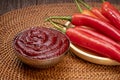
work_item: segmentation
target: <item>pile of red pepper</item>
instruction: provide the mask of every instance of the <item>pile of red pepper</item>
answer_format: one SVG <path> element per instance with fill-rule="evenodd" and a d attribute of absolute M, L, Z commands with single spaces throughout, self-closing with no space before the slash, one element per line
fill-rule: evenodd
<path fill-rule="evenodd" d="M 61 29 L 57 24 L 59 23 L 56 23 L 52 20 L 55 19 L 61 19 L 70 21 L 75 27 L 70 27 L 65 30 L 67 31 L 64 31 L 66 34 L 70 39 L 72 43 L 77 45 L 91 50 L 94 51 L 103 56 L 108 57 L 112 59 L 116 60 L 120 62 L 120 43 L 119 45 L 120 39 L 120 13 L 117 8 L 114 7 L 111 3 L 107 1 L 103 1 L 101 8 L 99 8 L 91 7 L 84 2 L 80 0 L 75 0 L 75 2 L 80 12 L 81 13 L 74 14 L 71 16 L 53 16 L 46 19 L 48 21 L 52 23 L 55 27 L 60 29 L 61 31 L 62 27 Z M 78 1 L 82 4 L 88 8 L 88 10 L 82 10 L 79 5 Z M 87 26 L 85 27 L 82 26 Z M 89 28 L 85 28 L 87 27 L 88 27 Z M 94 29 L 89 29 L 92 28 Z"/>

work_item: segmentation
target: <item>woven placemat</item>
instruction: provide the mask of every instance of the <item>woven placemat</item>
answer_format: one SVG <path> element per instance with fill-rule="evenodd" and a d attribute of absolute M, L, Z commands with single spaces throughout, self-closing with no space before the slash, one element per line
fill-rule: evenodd
<path fill-rule="evenodd" d="M 24 64 L 18 59 L 14 53 L 12 46 L 12 42 L 15 35 L 21 31 L 27 28 L 37 26 L 42 26 L 51 27 L 53 26 L 48 23 L 44 23 L 44 19 L 49 16 L 56 15 L 71 15 L 76 12 L 78 12 L 76 7 L 75 4 L 71 3 L 67 3 L 63 4 L 59 4 L 41 5 L 33 6 L 17 10 L 9 12 L 5 14 L 0 17 L 1 20 L 0 25 L 0 80 L 120 80 L 120 66 L 107 66 L 95 64 L 85 61 L 77 57 L 70 54 L 70 53 L 64 58 L 62 62 L 61 62 L 55 66 L 47 69 L 38 69 L 32 68 Z M 100 4 L 98 3 L 94 3 L 94 6 L 100 6 Z"/>

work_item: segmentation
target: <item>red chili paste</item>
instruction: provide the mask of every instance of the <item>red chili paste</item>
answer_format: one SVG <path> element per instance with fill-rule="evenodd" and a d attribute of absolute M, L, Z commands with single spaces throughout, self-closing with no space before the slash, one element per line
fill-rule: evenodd
<path fill-rule="evenodd" d="M 65 52 L 68 49 L 69 45 L 69 41 L 65 35 L 58 31 L 50 28 L 41 27 L 37 27 L 35 28 L 31 28 L 28 30 L 22 32 L 17 36 L 16 37 L 14 41 L 14 45 L 16 50 L 21 54 L 25 56 L 27 56 L 33 58 L 42 59 L 46 59 L 58 56 Z"/>

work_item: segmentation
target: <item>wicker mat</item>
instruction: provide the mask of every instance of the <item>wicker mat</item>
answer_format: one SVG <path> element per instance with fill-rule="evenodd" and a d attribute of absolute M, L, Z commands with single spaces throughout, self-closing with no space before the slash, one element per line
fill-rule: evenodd
<path fill-rule="evenodd" d="M 41 5 L 33 6 L 9 12 L 5 14 L 0 17 L 1 22 L 0 23 L 0 80 L 120 80 L 120 66 L 108 66 L 95 64 L 85 61 L 84 60 L 70 54 L 70 51 L 68 55 L 63 59 L 64 60 L 55 66 L 47 69 L 38 69 L 32 68 L 24 64 L 18 59 L 14 53 L 12 46 L 12 42 L 15 35 L 21 31 L 29 27 L 40 26 L 52 27 L 53 26 L 48 23 L 44 23 L 44 19 L 49 16 L 56 15 L 71 15 L 76 12 L 78 12 L 77 8 L 76 7 L 73 3 L 66 3 L 62 4 L 57 4 Z M 100 6 L 100 4 L 96 3 L 95 2 L 94 6 Z"/>

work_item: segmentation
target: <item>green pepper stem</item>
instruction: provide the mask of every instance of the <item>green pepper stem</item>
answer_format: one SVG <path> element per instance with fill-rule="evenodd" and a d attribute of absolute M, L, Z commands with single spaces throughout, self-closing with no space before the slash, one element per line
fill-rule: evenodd
<path fill-rule="evenodd" d="M 47 21 L 48 21 L 52 19 L 60 19 L 64 20 L 71 21 L 72 17 L 70 16 L 52 16 L 44 20 Z"/>
<path fill-rule="evenodd" d="M 48 21 L 55 27 L 53 28 L 55 28 L 64 33 L 67 31 L 56 24 L 58 23 L 56 23 L 51 20 Z"/>
<path fill-rule="evenodd" d="M 81 0 L 78 0 L 80 3 L 84 5 L 87 9 L 91 10 L 92 7 L 91 7 L 87 4 Z"/>
<path fill-rule="evenodd" d="M 83 11 L 79 4 L 77 0 L 74 0 L 80 13 L 84 12 Z"/>
<path fill-rule="evenodd" d="M 105 2 L 107 0 L 102 0 L 100 1 Z"/>
<path fill-rule="evenodd" d="M 51 22 L 55 22 L 53 23 L 60 25 L 66 28 L 70 28 L 70 26 L 67 26 L 63 24 L 53 21 Z"/>

